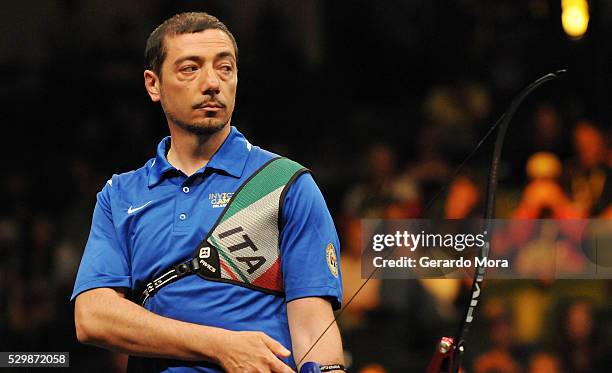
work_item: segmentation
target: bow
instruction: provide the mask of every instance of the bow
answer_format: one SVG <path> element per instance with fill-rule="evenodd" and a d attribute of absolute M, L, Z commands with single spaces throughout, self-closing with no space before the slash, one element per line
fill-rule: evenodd
<path fill-rule="evenodd" d="M 472 151 L 462 162 L 453 173 L 450 179 L 452 181 L 493 132 L 498 128 L 493 154 L 489 171 L 484 218 L 485 222 L 485 230 L 488 230 L 495 213 L 495 197 L 501 153 L 506 132 L 509 124 L 516 111 L 524 99 L 543 83 L 556 79 L 567 70 L 559 70 L 553 73 L 546 74 L 530 84 L 514 99 L 505 113 L 494 123 Z M 436 346 L 436 350 L 427 369 L 426 373 L 457 373 L 461 363 L 460 359 L 465 347 L 465 337 L 473 320 L 473 315 L 481 293 L 481 285 L 484 279 L 485 268 L 479 265 L 476 269 L 471 289 L 471 298 L 455 337 L 442 337 Z M 331 322 L 306 352 L 297 364 L 301 364 L 329 329 L 333 325 L 376 272 L 378 268 L 374 268 L 368 277 L 346 303 Z M 488 255 L 490 248 L 490 241 L 483 246 L 480 256 L 484 257 Z M 425 209 L 426 211 L 446 188 L 446 185 L 432 198 Z M 389 258 L 393 252 L 393 248 L 386 254 L 385 259 Z"/>
<path fill-rule="evenodd" d="M 454 338 L 442 337 L 437 344 L 435 353 L 427 369 L 427 373 L 457 373 L 461 365 L 461 358 L 465 348 L 465 337 L 474 318 L 474 311 L 478 304 L 481 293 L 481 285 L 484 279 L 485 271 L 485 266 L 477 266 L 470 291 L 471 296 L 460 325 Z M 484 217 L 484 231 L 489 231 L 495 215 L 495 197 L 498 181 L 498 170 L 505 136 L 510 122 L 519 106 L 528 95 L 541 85 L 557 78 L 567 70 L 559 70 L 553 73 L 546 74 L 530 84 L 514 99 L 508 109 L 487 132 L 470 156 L 479 148 L 487 137 L 497 128 L 498 129 L 489 170 Z M 481 249 L 480 258 L 488 256 L 490 249 L 490 239 Z M 465 164 L 465 160 L 459 167 Z"/>

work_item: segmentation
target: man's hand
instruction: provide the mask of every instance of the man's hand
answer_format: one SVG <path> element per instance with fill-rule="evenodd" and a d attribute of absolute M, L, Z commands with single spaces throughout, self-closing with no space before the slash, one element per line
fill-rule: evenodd
<path fill-rule="evenodd" d="M 261 332 L 237 332 L 224 329 L 189 323 L 160 316 L 149 311 L 125 298 L 125 291 L 121 289 L 99 288 L 84 292 L 75 299 L 75 319 L 78 338 L 81 342 L 137 356 L 194 361 L 214 361 L 222 366 L 228 372 L 242 372 L 289 373 L 293 371 L 276 356 L 287 357 L 291 354 L 278 342 Z"/>
<path fill-rule="evenodd" d="M 278 342 L 262 332 L 228 332 L 223 334 L 219 350 L 215 353 L 219 364 L 223 367 L 226 372 L 231 373 L 238 372 L 242 373 L 259 372 L 267 372 L 290 373 L 294 371 L 277 357 L 288 357 L 291 353 Z"/>

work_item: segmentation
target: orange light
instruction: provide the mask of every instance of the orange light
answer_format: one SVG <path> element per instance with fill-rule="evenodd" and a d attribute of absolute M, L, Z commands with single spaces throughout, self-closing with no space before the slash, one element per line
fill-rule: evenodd
<path fill-rule="evenodd" d="M 587 30 L 589 21 L 589 8 L 586 0 L 562 0 L 562 25 L 565 32 L 568 36 L 574 39 L 579 39 L 583 37 Z"/>

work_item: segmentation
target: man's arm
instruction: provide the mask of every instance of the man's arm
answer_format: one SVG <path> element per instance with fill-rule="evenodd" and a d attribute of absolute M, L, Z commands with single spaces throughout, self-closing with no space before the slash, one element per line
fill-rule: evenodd
<path fill-rule="evenodd" d="M 303 358 L 306 353 L 329 325 L 334 320 L 334 316 L 331 305 L 327 300 L 317 297 L 307 297 L 293 300 L 287 303 L 287 313 L 293 348 L 293 356 L 297 365 L 303 359 L 298 367 L 298 372 L 302 364 L 306 362 L 311 361 L 322 364 L 344 364 L 342 344 L 339 330 L 335 321 L 333 324 L 304 359 Z"/>
<path fill-rule="evenodd" d="M 75 303 L 75 320 L 77 337 L 80 342 L 139 356 L 198 361 L 206 360 L 215 362 L 220 365 L 228 372 L 245 372 L 266 371 L 288 373 L 293 371 L 276 357 L 286 357 L 291 354 L 280 344 L 262 332 L 237 332 L 179 321 L 157 315 L 126 299 L 122 291 L 109 288 L 97 288 L 79 294 Z"/>

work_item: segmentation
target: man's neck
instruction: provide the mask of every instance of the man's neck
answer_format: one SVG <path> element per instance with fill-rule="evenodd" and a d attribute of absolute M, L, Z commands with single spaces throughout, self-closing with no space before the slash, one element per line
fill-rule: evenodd
<path fill-rule="evenodd" d="M 223 143 L 229 134 L 231 129 L 229 122 L 224 128 L 209 136 L 199 136 L 184 130 L 175 126 L 170 126 L 171 141 L 171 145 L 167 155 L 168 162 L 177 169 L 190 176 L 207 164 L 215 153 Z"/>

